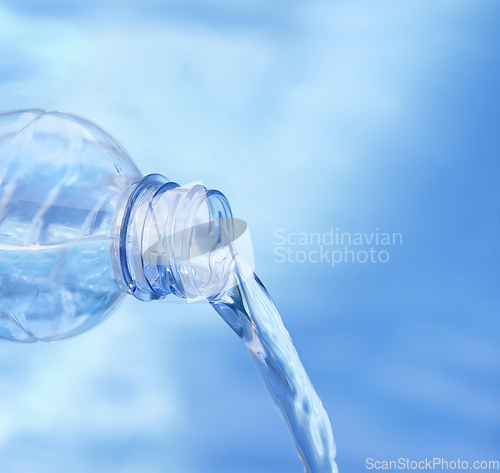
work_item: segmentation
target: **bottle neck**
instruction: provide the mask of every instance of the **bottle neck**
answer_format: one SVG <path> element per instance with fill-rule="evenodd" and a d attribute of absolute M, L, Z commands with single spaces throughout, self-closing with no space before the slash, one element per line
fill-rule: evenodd
<path fill-rule="evenodd" d="M 111 240 L 111 258 L 115 278 L 123 290 L 142 300 L 162 299 L 171 294 L 190 300 L 201 297 L 210 298 L 219 293 L 225 285 L 232 260 L 231 244 L 233 232 L 232 213 L 228 202 L 223 194 L 215 190 L 208 190 L 202 185 L 197 184 L 185 187 L 169 181 L 161 174 L 151 174 L 129 187 L 120 201 L 114 216 Z"/>

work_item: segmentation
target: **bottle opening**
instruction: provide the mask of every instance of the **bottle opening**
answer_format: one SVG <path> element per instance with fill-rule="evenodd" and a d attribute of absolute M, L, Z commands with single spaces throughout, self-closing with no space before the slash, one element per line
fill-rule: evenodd
<path fill-rule="evenodd" d="M 230 206 L 225 196 L 217 190 L 208 190 L 201 184 L 181 186 L 158 174 L 145 176 L 140 182 L 130 187 L 124 196 L 115 214 L 111 244 L 112 263 L 116 278 L 122 289 L 141 300 L 161 299 L 171 294 L 193 301 L 202 298 L 212 298 L 226 287 L 238 241 L 243 248 L 246 258 L 253 270 L 253 253 L 246 223 L 239 219 L 233 219 Z"/>

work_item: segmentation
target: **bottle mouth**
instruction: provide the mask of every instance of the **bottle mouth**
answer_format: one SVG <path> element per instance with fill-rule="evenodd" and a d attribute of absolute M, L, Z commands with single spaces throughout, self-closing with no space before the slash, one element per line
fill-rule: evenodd
<path fill-rule="evenodd" d="M 116 280 L 124 290 L 141 300 L 162 299 L 171 294 L 190 300 L 213 297 L 226 287 L 234 254 L 232 243 L 246 231 L 246 222 L 233 218 L 229 203 L 224 195 L 216 190 L 207 190 L 201 183 L 182 187 L 157 173 L 145 177 L 127 190 L 115 213 L 111 241 L 112 264 Z"/>

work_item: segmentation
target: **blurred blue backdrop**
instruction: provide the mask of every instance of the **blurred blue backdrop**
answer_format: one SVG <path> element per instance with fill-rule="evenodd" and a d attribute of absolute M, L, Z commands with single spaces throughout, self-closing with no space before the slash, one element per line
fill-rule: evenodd
<path fill-rule="evenodd" d="M 116 0 L 1 0 L 0 5 L 0 109 L 40 108 L 69 111 L 94 121 L 122 142 L 144 174 L 157 171 L 182 184 L 202 179 L 207 187 L 221 189 L 228 197 L 236 216 L 246 220 L 252 233 L 257 272 L 273 296 L 333 423 L 341 473 L 365 472 L 365 459 L 385 460 L 437 458 L 469 460 L 500 460 L 499 344 L 500 270 L 500 29 L 500 5 L 493 0 L 417 1 L 340 1 Z M 59 343 L 24 345 L 0 341 L 0 453 L 2 473 L 160 473 L 286 473 L 302 471 L 293 444 L 242 343 L 206 304 L 142 303 L 131 299 L 110 319 L 88 333 Z M 350 233 L 401 232 L 404 244 L 383 248 L 391 254 L 388 263 L 278 262 L 279 234 L 329 232 L 331 228 Z M 295 246 L 285 243 L 284 250 L 318 251 L 318 245 Z"/>

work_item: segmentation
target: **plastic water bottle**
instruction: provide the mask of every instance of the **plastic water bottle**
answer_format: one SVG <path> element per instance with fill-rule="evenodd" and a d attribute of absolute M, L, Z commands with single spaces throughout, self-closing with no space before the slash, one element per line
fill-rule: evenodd
<path fill-rule="evenodd" d="M 204 297 L 247 345 L 274 400 L 286 420 L 306 472 L 315 473 L 337 473 L 336 452 L 329 419 L 303 367 L 290 337 L 266 289 L 235 248 L 234 241 L 238 236 L 227 199 L 219 192 L 196 185 L 182 187 L 157 173 L 143 177 L 122 147 L 99 127 L 79 117 L 59 112 L 24 110 L 0 114 L 0 338 L 21 342 L 52 341 L 81 333 L 100 322 L 129 294 L 145 301 L 174 295 L 189 299 Z"/>
<path fill-rule="evenodd" d="M 184 188 L 158 174 L 143 177 L 120 144 L 96 125 L 70 114 L 37 110 L 24 110 L 0 114 L 0 338 L 22 342 L 51 341 L 76 335 L 99 323 L 129 294 L 143 300 L 160 299 L 172 294 L 186 298 L 207 297 L 223 284 L 224 260 L 214 264 L 212 250 L 220 244 L 225 222 L 232 222 L 229 204 L 219 191 L 208 191 L 201 185 Z M 201 243 L 210 250 L 197 248 Z"/>

